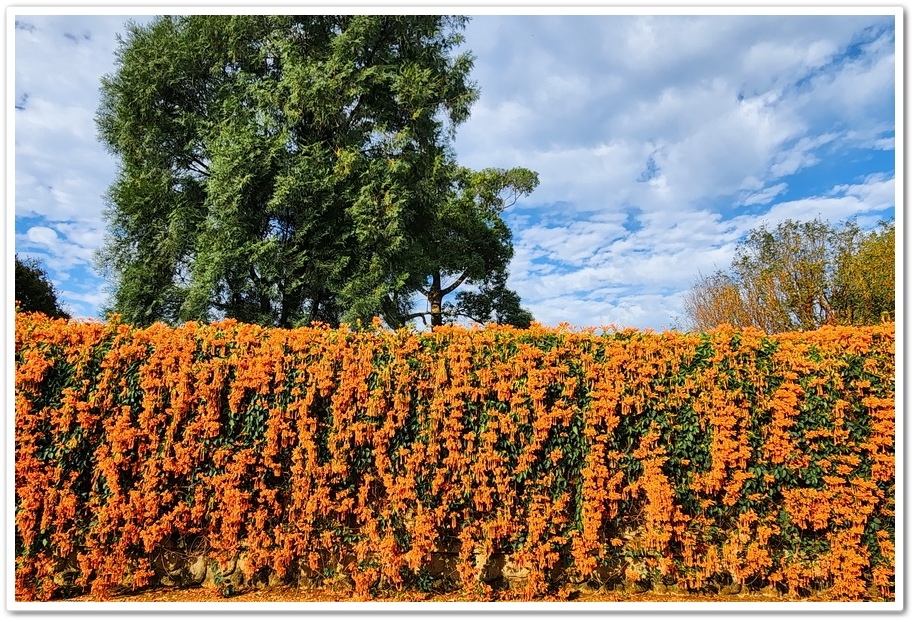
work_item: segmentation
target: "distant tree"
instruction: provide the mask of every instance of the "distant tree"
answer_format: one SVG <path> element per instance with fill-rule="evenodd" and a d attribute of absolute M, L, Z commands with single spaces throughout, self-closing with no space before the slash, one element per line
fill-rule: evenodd
<path fill-rule="evenodd" d="M 40 262 L 36 259 L 21 260 L 15 254 L 15 267 L 14 282 L 15 298 L 20 310 L 24 312 L 41 312 L 52 318 L 70 318 L 69 314 L 62 309 L 58 301 L 58 296 L 54 286 Z"/>
<path fill-rule="evenodd" d="M 807 222 L 787 220 L 771 230 L 765 226 L 752 230 L 738 247 L 729 272 L 720 271 L 699 278 L 685 298 L 685 310 L 695 329 L 708 329 L 724 323 L 740 326 L 755 326 L 771 333 L 794 330 L 812 330 L 826 323 L 873 324 L 894 311 L 894 273 L 893 226 L 884 224 L 881 231 L 864 234 L 853 221 L 836 228 L 819 219 Z"/>
<path fill-rule="evenodd" d="M 854 325 L 873 324 L 886 320 L 893 320 L 895 316 L 895 225 L 889 222 L 881 222 L 878 228 L 862 235 L 854 249 L 841 257 L 838 274 L 838 305 L 841 323 Z"/>
<path fill-rule="evenodd" d="M 762 308 L 753 304 L 755 299 L 751 297 L 743 297 L 740 287 L 734 276 L 720 270 L 710 275 L 700 275 L 686 295 L 684 301 L 685 312 L 694 329 L 701 330 L 713 328 L 721 324 L 730 324 L 734 326 L 755 326 L 767 329 L 767 322 Z"/>
<path fill-rule="evenodd" d="M 104 78 L 97 120 L 102 140 L 120 160 L 120 172 L 108 195 L 108 238 L 97 262 L 115 286 L 112 309 L 134 324 L 204 320 L 225 316 L 269 326 L 292 326 L 317 320 L 334 323 L 383 315 L 395 321 L 404 317 L 405 302 L 430 274 L 430 231 L 442 227 L 438 216 L 453 196 L 441 192 L 447 174 L 457 172 L 450 146 L 455 126 L 466 119 L 478 92 L 468 78 L 472 63 L 469 53 L 452 56 L 467 18 L 423 15 L 244 15 L 163 16 L 144 26 L 130 25 L 117 53 L 116 71 Z"/>

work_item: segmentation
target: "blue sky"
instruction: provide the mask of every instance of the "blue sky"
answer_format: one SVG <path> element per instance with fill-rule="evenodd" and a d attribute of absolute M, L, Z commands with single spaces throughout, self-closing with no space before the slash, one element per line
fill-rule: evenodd
<path fill-rule="evenodd" d="M 895 215 L 895 32 L 893 15 L 601 15 L 476 15 L 466 27 L 466 46 L 477 57 L 472 77 L 482 92 L 469 121 L 458 128 L 456 147 L 460 164 L 474 168 L 524 166 L 540 173 L 540 188 L 504 214 L 516 240 L 509 282 L 538 321 L 551 326 L 565 321 L 575 326 L 614 325 L 662 330 L 685 322 L 681 298 L 699 275 L 728 267 L 736 243 L 753 227 L 790 218 L 840 222 L 854 216 L 865 228 Z M 63 304 L 77 317 L 97 317 L 108 295 L 93 265 L 93 253 L 104 241 L 103 196 L 118 166 L 96 139 L 99 77 L 113 70 L 115 38 L 128 16 L 24 15 L 14 17 L 14 88 L 9 91 L 15 124 L 15 250 L 20 256 L 40 258 L 60 292 Z"/>

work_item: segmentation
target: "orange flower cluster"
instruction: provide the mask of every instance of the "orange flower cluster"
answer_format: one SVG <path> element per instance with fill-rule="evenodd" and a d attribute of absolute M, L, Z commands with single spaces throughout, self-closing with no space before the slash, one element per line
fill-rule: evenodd
<path fill-rule="evenodd" d="M 832 599 L 894 598 L 895 327 L 827 327 L 815 332 L 775 335 L 724 327 L 708 334 L 532 329 L 444 327 L 428 333 L 320 326 L 278 331 L 229 321 L 136 329 L 117 322 L 78 323 L 22 314 L 16 318 L 16 598 L 50 599 L 70 587 L 103 596 L 120 587 L 141 587 L 157 581 L 156 553 L 179 542 L 205 542 L 215 571 L 227 571 L 243 555 L 245 577 L 327 573 L 334 564 L 366 598 L 376 588 L 420 581 L 438 551 L 456 554 L 458 576 L 468 590 L 484 590 L 482 564 L 495 555 L 524 570 L 521 597 L 533 598 L 565 579 L 588 580 L 610 565 L 626 564 L 630 579 L 676 581 L 684 589 L 699 589 L 725 576 L 748 585 L 772 585 L 792 592 L 825 588 Z"/>

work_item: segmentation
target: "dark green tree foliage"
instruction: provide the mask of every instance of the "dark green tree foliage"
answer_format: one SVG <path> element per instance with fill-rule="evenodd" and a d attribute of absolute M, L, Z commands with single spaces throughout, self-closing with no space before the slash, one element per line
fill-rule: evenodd
<path fill-rule="evenodd" d="M 20 310 L 24 312 L 40 312 L 52 318 L 70 318 L 70 315 L 61 308 L 55 288 L 42 265 L 38 260 L 32 259 L 20 260 L 16 254 L 14 281 L 15 299 Z"/>
<path fill-rule="evenodd" d="M 466 172 L 455 164 L 449 148 L 455 126 L 466 119 L 477 92 L 467 78 L 473 62 L 468 54 L 452 56 L 466 18 L 429 16 L 248 16 L 162 16 L 147 26 L 131 25 L 118 51 L 116 71 L 104 79 L 97 121 L 103 141 L 120 160 L 121 169 L 109 195 L 109 238 L 97 261 L 116 286 L 111 307 L 129 322 L 204 320 L 225 316 L 269 326 L 292 326 L 310 322 L 366 319 L 381 313 L 391 325 L 405 321 L 409 301 L 437 271 L 473 282 L 505 267 L 512 245 L 491 194 L 531 192 L 532 181 L 518 178 L 519 172 Z M 451 227 L 465 236 L 476 234 L 485 248 L 469 255 L 443 257 L 441 235 Z"/>
<path fill-rule="evenodd" d="M 426 299 L 428 311 L 400 316 L 405 319 L 421 316 L 435 326 L 460 315 L 481 322 L 495 321 L 528 327 L 531 315 L 521 309 L 519 296 L 506 288 L 506 270 L 513 253 L 511 232 L 501 216 L 502 212 L 523 196 L 530 194 L 538 184 L 537 174 L 526 169 L 487 169 L 477 172 L 457 166 L 453 171 L 445 171 L 441 190 L 435 195 L 446 200 L 437 200 L 429 211 L 430 221 L 425 224 L 422 242 L 415 254 L 419 284 L 408 284 Z M 446 304 L 444 298 L 457 291 L 458 304 Z M 468 306 L 466 301 L 477 300 L 477 305 Z M 459 291 L 461 287 L 473 289 Z"/>
<path fill-rule="evenodd" d="M 478 291 L 461 292 L 457 295 L 455 303 L 450 306 L 450 313 L 457 316 L 462 316 L 483 324 L 493 322 L 527 329 L 533 321 L 533 316 L 529 311 L 521 307 L 521 301 L 519 295 L 506 286 L 507 275 L 506 271 L 499 271 L 489 276 L 480 286 Z"/>

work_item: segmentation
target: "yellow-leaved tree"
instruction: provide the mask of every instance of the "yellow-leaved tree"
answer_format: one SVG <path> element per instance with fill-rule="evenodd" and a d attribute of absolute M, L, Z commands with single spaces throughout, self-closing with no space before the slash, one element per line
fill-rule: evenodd
<path fill-rule="evenodd" d="M 771 333 L 798 330 L 813 330 L 825 324 L 863 325 L 874 324 L 894 318 L 895 269 L 894 224 L 882 221 L 876 229 L 865 232 L 853 220 L 837 227 L 817 218 L 807 222 L 787 220 L 770 229 L 764 226 L 751 230 L 738 246 L 729 271 L 720 271 L 699 277 L 685 297 L 685 312 L 694 330 L 706 330 L 722 324 L 757 327 Z"/>

